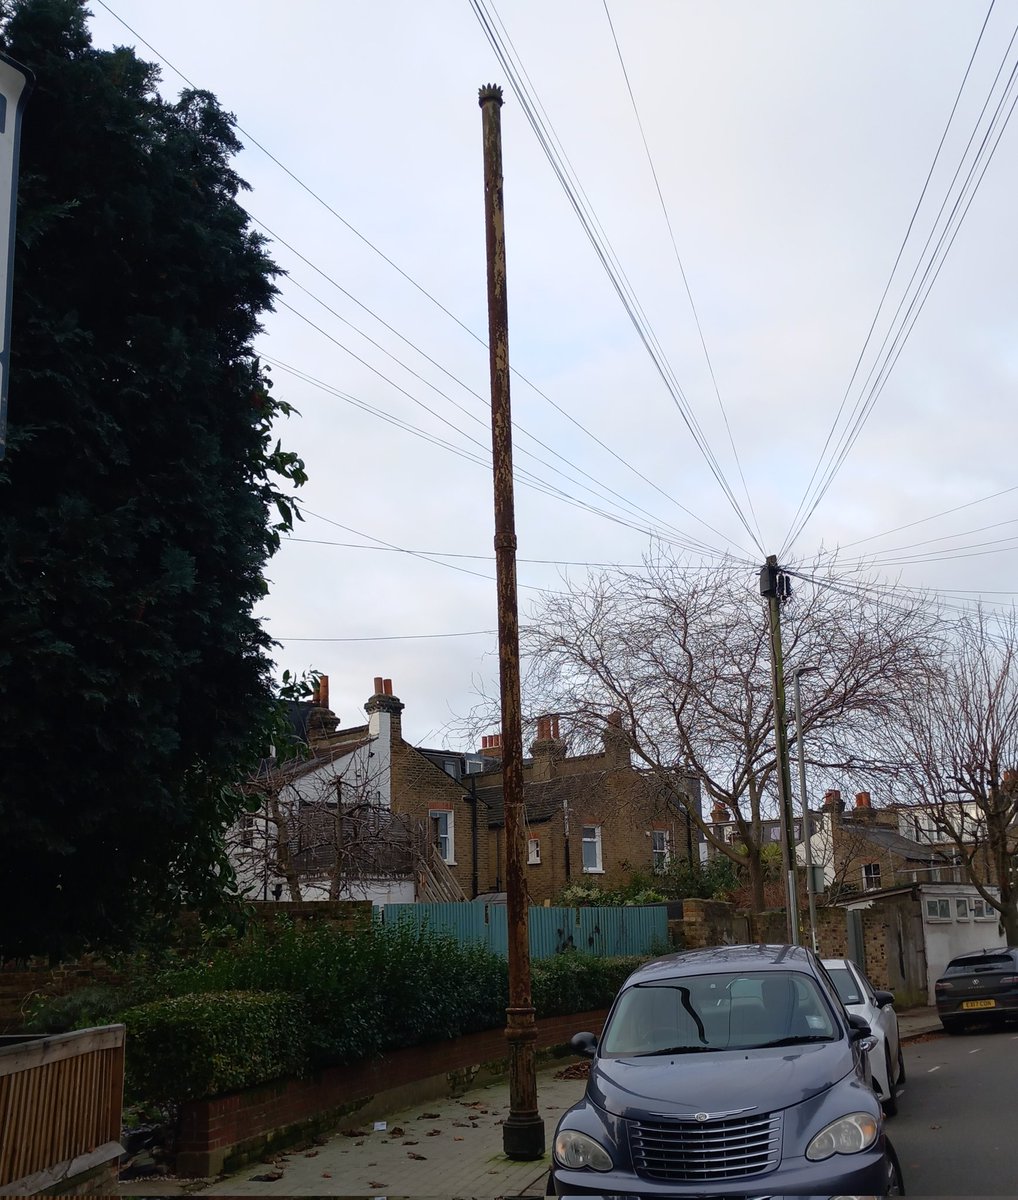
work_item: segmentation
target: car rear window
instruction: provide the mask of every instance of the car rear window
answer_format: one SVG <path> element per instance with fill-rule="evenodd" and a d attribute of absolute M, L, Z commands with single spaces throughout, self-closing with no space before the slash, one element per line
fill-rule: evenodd
<path fill-rule="evenodd" d="M 859 1004 L 863 1002 L 863 997 L 852 974 L 847 968 L 828 966 L 827 970 L 833 981 L 843 1004 Z"/>
<path fill-rule="evenodd" d="M 1004 954 L 998 955 L 988 955 L 977 958 L 968 958 L 955 960 L 949 963 L 946 969 L 945 975 L 969 974 L 974 972 L 997 971 L 1007 971 L 1015 969 L 1015 963 L 1011 956 Z"/>

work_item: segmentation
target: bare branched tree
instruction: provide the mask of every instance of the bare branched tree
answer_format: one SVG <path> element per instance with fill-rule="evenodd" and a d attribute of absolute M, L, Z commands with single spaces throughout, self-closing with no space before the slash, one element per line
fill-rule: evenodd
<path fill-rule="evenodd" d="M 247 784 L 248 793 L 261 804 L 230 832 L 230 848 L 240 877 L 256 895 L 266 896 L 277 888 L 292 902 L 313 898 L 341 899 L 359 894 L 363 883 L 412 877 L 425 848 L 426 830 L 409 817 L 395 813 L 379 802 L 376 782 L 346 768 L 348 760 L 320 763 L 314 759 L 272 763 Z"/>
<path fill-rule="evenodd" d="M 968 880 L 976 886 L 984 900 L 1000 914 L 1000 924 L 1010 944 L 1018 944 L 1018 896 L 1014 876 L 1014 853 L 1018 812 L 1018 619 L 1013 611 L 1001 616 L 980 610 L 959 623 L 951 651 L 943 656 L 928 686 L 912 688 L 897 720 L 886 732 L 888 750 L 910 798 L 931 817 L 939 840 L 952 844 Z M 986 889 L 987 882 L 999 887 L 999 897 Z"/>
<path fill-rule="evenodd" d="M 689 813 L 708 841 L 747 872 L 756 906 L 764 906 L 761 818 L 776 814 L 776 756 L 767 623 L 755 572 L 733 564 L 692 571 L 665 554 L 647 560 L 643 571 L 605 571 L 546 599 L 530 616 L 523 634 L 528 660 L 527 703 L 568 716 L 573 731 L 596 733 L 611 710 L 620 712 L 636 763 L 667 778 L 678 767 L 700 779 L 706 798 L 728 809 L 738 831 L 734 844 L 716 837 L 709 815 Z M 913 676 L 921 676 L 935 627 L 935 617 L 917 604 L 887 603 L 862 580 L 816 569 L 800 583 L 782 615 L 787 672 L 800 665 L 818 668 L 803 706 L 804 741 L 814 765 L 847 769 L 862 763 L 870 735 L 884 723 Z"/>

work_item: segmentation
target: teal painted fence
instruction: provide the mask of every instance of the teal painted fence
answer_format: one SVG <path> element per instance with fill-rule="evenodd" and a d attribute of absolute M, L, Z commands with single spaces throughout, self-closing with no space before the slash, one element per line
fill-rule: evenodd
<path fill-rule="evenodd" d="M 533 959 L 545 958 L 569 949 L 609 957 L 664 952 L 668 946 L 667 915 L 664 905 L 633 907 L 531 907 L 529 911 L 530 952 Z M 480 943 L 504 957 L 507 953 L 507 911 L 505 905 L 469 902 L 441 904 L 391 904 L 375 909 L 376 919 L 386 924 L 403 921 L 453 936 L 463 944 Z"/>

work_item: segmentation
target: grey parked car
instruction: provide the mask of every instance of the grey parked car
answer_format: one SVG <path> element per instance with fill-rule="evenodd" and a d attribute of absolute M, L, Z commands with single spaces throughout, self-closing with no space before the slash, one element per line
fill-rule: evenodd
<path fill-rule="evenodd" d="M 869 1084 L 869 1029 L 862 1019 L 847 1012 L 819 959 L 804 947 L 762 946 L 717 947 L 675 954 L 645 964 L 626 980 L 614 1002 L 600 1038 L 585 1032 L 573 1037 L 573 1049 L 592 1058 L 585 1097 L 561 1117 L 554 1139 L 549 1195 L 701 1196 L 902 1194 L 900 1166 L 885 1136 L 882 1109 Z"/>

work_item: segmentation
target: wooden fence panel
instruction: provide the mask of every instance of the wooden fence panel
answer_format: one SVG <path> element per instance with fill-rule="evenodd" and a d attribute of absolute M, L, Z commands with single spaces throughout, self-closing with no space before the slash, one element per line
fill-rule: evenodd
<path fill-rule="evenodd" d="M 125 1026 L 117 1025 L 47 1037 L 0 1040 L 0 1187 L 5 1195 L 30 1194 L 82 1172 L 114 1161 L 123 1152 L 119 1144 L 122 1114 Z"/>

